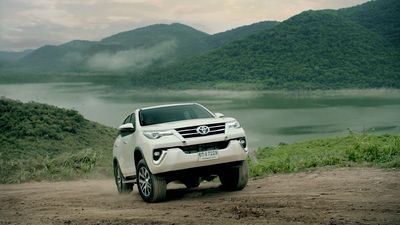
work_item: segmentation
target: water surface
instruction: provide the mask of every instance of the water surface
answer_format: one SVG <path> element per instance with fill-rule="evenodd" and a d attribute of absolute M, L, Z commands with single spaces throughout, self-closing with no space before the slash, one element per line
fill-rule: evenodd
<path fill-rule="evenodd" d="M 327 136 L 334 136 L 345 135 L 349 129 L 360 132 L 383 133 L 400 133 L 400 90 L 351 90 L 329 91 L 274 92 L 268 91 L 229 91 L 207 90 L 194 90 L 178 91 L 157 89 L 151 90 L 115 90 L 115 88 L 87 83 L 44 83 L 42 84 L 0 84 L 0 95 L 25 102 L 34 101 L 77 110 L 87 118 L 112 127 L 118 127 L 127 114 L 131 113 L 135 108 L 161 104 L 188 102 L 199 102 L 215 112 L 220 112 L 238 119 L 246 130 L 251 148 L 274 145 L 282 142 L 287 143 Z"/>

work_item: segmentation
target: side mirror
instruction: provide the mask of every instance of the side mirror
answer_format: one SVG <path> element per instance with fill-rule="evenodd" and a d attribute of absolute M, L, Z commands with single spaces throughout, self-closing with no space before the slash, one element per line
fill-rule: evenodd
<path fill-rule="evenodd" d="M 224 116 L 224 114 L 220 113 L 215 113 L 215 116 L 218 118 L 223 118 Z"/>
<path fill-rule="evenodd" d="M 124 124 L 120 126 L 119 126 L 118 130 L 119 128 L 120 133 L 132 133 L 136 130 L 135 129 L 132 123 L 126 123 L 128 124 Z"/>

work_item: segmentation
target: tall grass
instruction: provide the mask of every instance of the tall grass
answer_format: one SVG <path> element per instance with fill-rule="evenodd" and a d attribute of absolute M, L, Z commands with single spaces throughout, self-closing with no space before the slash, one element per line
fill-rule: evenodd
<path fill-rule="evenodd" d="M 313 140 L 300 143 L 263 148 L 256 151 L 257 163 L 250 162 L 250 172 L 251 176 L 258 176 L 268 174 L 277 173 L 294 172 L 322 166 L 334 165 L 339 166 L 352 166 L 356 165 L 377 166 L 387 168 L 400 168 L 400 136 L 396 135 L 384 135 L 378 136 L 363 134 L 358 134 L 350 133 L 350 135 L 343 137 Z"/>
<path fill-rule="evenodd" d="M 96 167 L 100 167 L 103 163 L 99 162 L 99 152 L 92 149 L 86 149 L 76 152 L 67 152 L 57 155 L 54 157 L 38 155 L 34 158 L 19 160 L 8 160 L 0 159 L 0 183 L 19 183 L 34 180 L 38 181 L 43 180 L 66 180 L 75 178 L 88 176 L 96 171 Z"/>

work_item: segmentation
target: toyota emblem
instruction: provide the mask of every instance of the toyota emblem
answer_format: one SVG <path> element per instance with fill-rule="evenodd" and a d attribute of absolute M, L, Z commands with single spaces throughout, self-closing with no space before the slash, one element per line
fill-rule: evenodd
<path fill-rule="evenodd" d="M 198 134 L 204 135 L 208 134 L 210 130 L 208 126 L 203 126 L 205 125 L 201 126 L 197 127 L 197 128 L 196 130 Z"/>

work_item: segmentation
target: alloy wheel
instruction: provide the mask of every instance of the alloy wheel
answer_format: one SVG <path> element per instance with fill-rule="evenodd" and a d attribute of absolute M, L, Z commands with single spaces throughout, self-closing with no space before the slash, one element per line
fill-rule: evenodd
<path fill-rule="evenodd" d="M 122 189 L 122 175 L 118 166 L 116 167 L 115 168 L 115 177 L 117 185 L 118 190 L 121 191 Z"/>
<path fill-rule="evenodd" d="M 150 180 L 150 173 L 146 167 L 141 167 L 139 171 L 139 179 L 138 177 L 139 185 L 140 189 L 143 195 L 147 197 L 150 196 L 152 190 L 152 186 Z"/>

